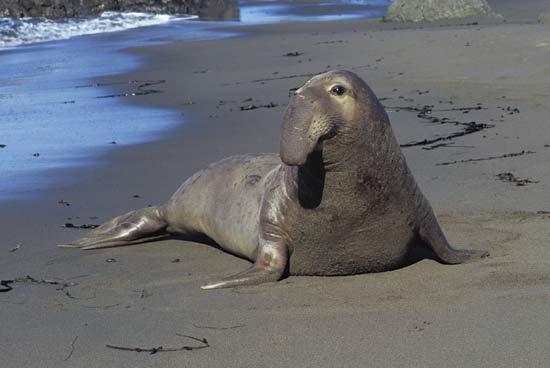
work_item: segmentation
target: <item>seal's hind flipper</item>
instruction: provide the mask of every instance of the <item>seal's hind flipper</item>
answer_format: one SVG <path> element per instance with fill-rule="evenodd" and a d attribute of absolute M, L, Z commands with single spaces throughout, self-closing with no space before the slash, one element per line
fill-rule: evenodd
<path fill-rule="evenodd" d="M 444 263 L 451 264 L 459 264 L 485 257 L 489 256 L 489 252 L 481 250 L 465 249 L 458 249 L 449 244 L 445 236 L 438 223 L 433 211 L 430 210 L 430 213 L 428 214 L 419 228 L 419 235 L 421 240 L 429 246 Z"/>
<path fill-rule="evenodd" d="M 70 243 L 58 245 L 59 247 L 72 248 L 78 248 L 86 250 L 130 245 L 166 236 L 167 223 L 162 217 L 157 207 L 148 207 L 119 216 L 89 232 L 87 236 Z"/>

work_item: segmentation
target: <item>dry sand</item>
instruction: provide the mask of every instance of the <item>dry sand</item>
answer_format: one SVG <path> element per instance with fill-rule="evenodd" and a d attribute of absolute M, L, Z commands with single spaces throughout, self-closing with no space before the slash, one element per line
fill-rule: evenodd
<path fill-rule="evenodd" d="M 127 98 L 127 102 L 174 108 L 182 112 L 184 124 L 161 141 L 112 151 L 104 157 L 104 166 L 72 170 L 67 174 L 82 178 L 80 184 L 39 191 L 33 199 L 1 206 L 0 279 L 31 277 L 66 282 L 68 287 L 17 281 L 10 292 L 0 293 L 0 367 L 509 367 L 546 367 L 550 337 L 550 215 L 537 211 L 550 211 L 550 129 L 550 25 L 534 24 L 533 11 L 528 18 L 501 24 L 437 26 L 398 29 L 369 20 L 248 27 L 246 37 L 130 50 L 144 58 L 145 66 L 135 73 L 108 78 L 115 81 L 166 79 L 160 94 Z M 419 146 L 403 148 L 411 169 L 437 213 L 449 240 L 458 246 L 489 249 L 491 257 L 475 263 L 448 267 L 428 258 L 393 272 L 345 277 L 291 277 L 277 283 L 229 290 L 202 291 L 200 284 L 242 270 L 249 263 L 203 244 L 174 240 L 89 252 L 55 249 L 54 245 L 83 235 L 82 230 L 61 228 L 64 223 L 98 223 L 123 212 L 166 200 L 186 177 L 213 161 L 235 153 L 277 150 L 280 120 L 290 89 L 299 86 L 312 74 L 334 68 L 352 69 L 368 82 L 387 107 L 400 143 L 435 138 L 464 130 L 462 125 L 433 123 L 401 108 L 434 105 L 431 116 L 493 125 L 490 129 L 456 138 L 453 145 L 426 150 Z M 211 346 L 201 350 L 151 354 L 110 350 L 104 344 L 146 348 L 201 345 L 176 334 L 186 334 L 207 339 Z M 537 182 L 521 186 L 499 180 L 496 175 L 510 172 L 518 178 Z M 491 157 L 524 151 L 516 157 L 438 165 L 447 162 Z M 272 103 L 278 107 L 240 111 L 241 106 Z M 477 106 L 483 109 L 468 111 L 435 111 L 443 109 Z M 296 57 L 282 56 L 295 51 L 303 54 Z M 57 204 L 61 198 L 71 206 Z M 21 243 L 17 252 L 8 250 Z"/>

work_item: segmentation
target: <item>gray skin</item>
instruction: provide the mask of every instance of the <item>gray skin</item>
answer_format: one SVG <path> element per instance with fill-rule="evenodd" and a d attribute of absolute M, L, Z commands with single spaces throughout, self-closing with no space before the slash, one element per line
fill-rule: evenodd
<path fill-rule="evenodd" d="M 391 270 L 403 264 L 415 237 L 429 246 L 443 263 L 457 264 L 489 255 L 484 251 L 455 249 L 448 243 L 428 202 L 416 184 L 394 135 L 386 112 L 370 88 L 356 75 L 348 71 L 332 71 L 314 77 L 296 92 L 285 111 L 279 154 L 253 154 L 234 156 L 215 163 L 186 180 L 168 202 L 157 207 L 143 208 L 118 217 L 91 231 L 87 237 L 62 246 L 89 249 L 128 245 L 142 242 L 169 234 L 179 234 L 192 237 L 206 235 L 226 251 L 252 261 L 251 267 L 240 273 L 203 286 L 207 289 L 256 284 L 277 281 L 285 275 L 347 275 Z"/>

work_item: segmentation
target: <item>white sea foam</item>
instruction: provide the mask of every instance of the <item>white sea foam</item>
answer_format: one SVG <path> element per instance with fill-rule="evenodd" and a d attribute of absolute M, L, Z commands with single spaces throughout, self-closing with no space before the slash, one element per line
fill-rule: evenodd
<path fill-rule="evenodd" d="M 194 16 L 175 16 L 158 14 L 140 13 L 134 12 L 130 13 L 110 12 L 105 12 L 98 17 L 92 18 L 53 20 L 42 18 L 24 18 L 20 19 L 0 18 L 0 48 L 11 47 L 24 44 L 57 40 L 70 38 L 83 35 L 119 31 L 134 28 L 162 24 L 175 20 L 188 19 L 197 18 Z"/>

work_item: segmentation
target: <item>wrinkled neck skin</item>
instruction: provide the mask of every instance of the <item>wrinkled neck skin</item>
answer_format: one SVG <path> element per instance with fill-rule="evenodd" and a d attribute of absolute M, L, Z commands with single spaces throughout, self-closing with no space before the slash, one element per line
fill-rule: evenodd
<path fill-rule="evenodd" d="M 372 200 L 376 200 L 377 196 L 361 196 L 361 193 L 372 192 L 384 193 L 390 191 L 396 185 L 395 180 L 401 176 L 406 167 L 405 161 L 394 135 L 385 111 L 381 108 L 369 110 L 384 112 L 377 115 L 363 115 L 364 122 L 352 125 L 353 129 L 342 129 L 333 137 L 320 141 L 315 150 L 309 154 L 305 164 L 297 166 L 291 166 L 283 164 L 285 183 L 297 197 L 301 206 L 307 209 L 317 208 L 322 202 L 332 202 L 337 205 L 342 196 L 351 197 L 366 197 Z"/>

